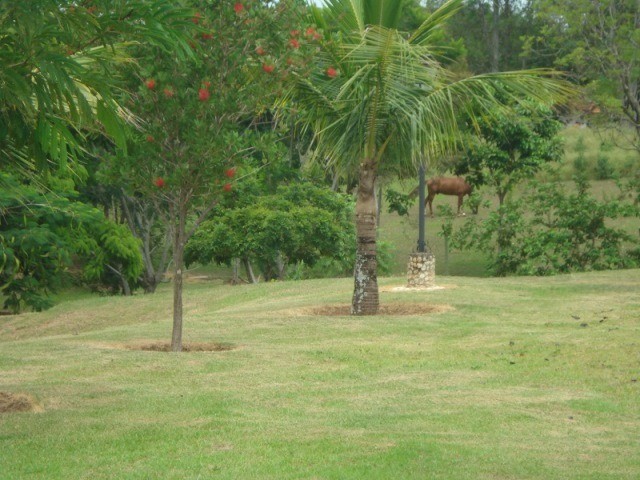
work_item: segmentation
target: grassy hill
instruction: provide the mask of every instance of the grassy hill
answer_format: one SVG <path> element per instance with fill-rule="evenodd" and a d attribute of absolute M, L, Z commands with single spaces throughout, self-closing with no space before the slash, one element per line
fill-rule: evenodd
<path fill-rule="evenodd" d="M 220 478 L 225 479 L 507 479 L 640 479 L 640 269 L 542 278 L 503 278 L 437 277 L 442 290 L 423 292 L 393 291 L 405 282 L 402 277 L 381 279 L 381 301 L 394 313 L 361 319 L 334 314 L 350 300 L 352 279 L 337 279 L 235 286 L 190 282 L 185 291 L 185 341 L 221 349 L 174 354 L 141 349 L 170 339 L 171 291 L 165 286 L 155 295 L 126 298 L 90 296 L 62 303 L 47 312 L 0 318 L 0 399 L 22 395 L 31 403 L 31 411 L 0 413 L 0 479 Z"/>

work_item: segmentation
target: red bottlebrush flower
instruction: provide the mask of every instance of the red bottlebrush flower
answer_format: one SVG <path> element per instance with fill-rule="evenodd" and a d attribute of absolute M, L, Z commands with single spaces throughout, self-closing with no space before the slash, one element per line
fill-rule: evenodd
<path fill-rule="evenodd" d="M 203 88 L 201 88 L 198 93 L 198 97 L 200 101 L 207 101 L 210 97 L 210 93 L 207 89 Z"/>
<path fill-rule="evenodd" d="M 213 34 L 211 33 L 202 33 L 202 39 L 207 40 L 213 39 Z"/>
<path fill-rule="evenodd" d="M 305 34 L 308 36 L 312 36 L 316 33 L 314 28 L 313 27 L 309 27 L 308 29 L 307 27 Z"/>
<path fill-rule="evenodd" d="M 165 180 L 161 177 L 157 177 L 153 182 L 155 186 L 159 188 L 163 188 L 165 185 Z"/>
<path fill-rule="evenodd" d="M 275 67 L 274 65 L 268 64 L 263 64 L 262 67 L 263 71 L 267 73 L 271 73 L 274 71 Z"/>
<path fill-rule="evenodd" d="M 255 51 L 257 55 L 262 56 L 266 54 L 266 50 L 263 47 L 259 46 L 258 46 Z"/>
<path fill-rule="evenodd" d="M 299 41 L 294 38 L 292 38 L 289 42 L 289 46 L 292 48 L 297 49 L 301 46 L 300 45 Z"/>
<path fill-rule="evenodd" d="M 156 85 L 156 83 L 154 79 L 148 79 L 145 83 L 146 87 L 150 90 L 151 90 L 155 89 Z"/>
<path fill-rule="evenodd" d="M 313 40 L 318 41 L 322 39 L 322 35 L 316 32 L 316 33 L 313 34 Z"/>
<path fill-rule="evenodd" d="M 210 88 L 211 84 L 211 82 L 209 81 L 204 81 L 203 83 L 203 87 L 207 89 Z"/>
<path fill-rule="evenodd" d="M 192 22 L 197 25 L 202 17 L 203 16 L 199 13 L 196 13 L 192 19 Z"/>
<path fill-rule="evenodd" d="M 233 178 L 236 172 L 236 168 L 234 167 L 232 168 L 230 168 L 225 171 L 225 175 L 229 178 Z"/>
<path fill-rule="evenodd" d="M 334 78 L 338 75 L 338 71 L 334 68 L 333 67 L 329 67 L 326 71 L 327 76 L 331 77 L 329 78 Z"/>
<path fill-rule="evenodd" d="M 232 188 L 232 185 L 229 183 L 225 183 L 224 187 L 223 185 L 223 190 L 226 192 L 230 192 Z"/>
<path fill-rule="evenodd" d="M 300 31 L 296 29 L 295 30 L 291 30 L 290 33 L 291 37 L 298 37 L 300 33 Z"/>
<path fill-rule="evenodd" d="M 146 137 L 146 141 L 150 143 L 154 142 L 155 139 L 154 138 L 152 135 L 147 135 Z"/>
<path fill-rule="evenodd" d="M 174 95 L 175 94 L 173 90 L 169 88 L 165 88 L 163 91 L 163 94 L 168 98 L 172 98 Z"/>
<path fill-rule="evenodd" d="M 234 10 L 236 14 L 240 14 L 244 9 L 243 3 L 237 2 L 234 5 Z"/>

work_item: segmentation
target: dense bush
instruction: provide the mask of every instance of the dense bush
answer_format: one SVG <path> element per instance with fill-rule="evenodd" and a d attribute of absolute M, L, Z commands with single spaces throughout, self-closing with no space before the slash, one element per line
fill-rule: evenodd
<path fill-rule="evenodd" d="M 490 254 L 490 268 L 493 274 L 501 276 L 509 274 L 542 275 L 580 271 L 628 268 L 640 266 L 640 242 L 638 238 L 610 225 L 610 220 L 620 217 L 640 216 L 640 210 L 637 205 L 619 201 L 598 201 L 589 194 L 587 182 L 578 177 L 576 181 L 576 193 L 565 193 L 557 183 L 534 184 L 530 190 L 520 201 L 507 203 L 494 212 L 481 224 L 472 218 L 454 234 L 454 246 L 459 249 L 476 248 Z"/>
<path fill-rule="evenodd" d="M 311 266 L 322 259 L 330 260 L 340 265 L 348 264 L 352 267 L 352 252 L 355 247 L 355 230 L 352 219 L 353 205 L 351 198 L 307 183 L 280 186 L 275 194 L 256 197 L 253 204 L 225 210 L 204 223 L 187 245 L 184 258 L 188 264 L 196 262 L 203 264 L 214 263 L 229 264 L 234 257 L 258 265 L 265 279 L 285 278 L 287 266 L 301 263 Z"/>
<path fill-rule="evenodd" d="M 50 307 L 52 303 L 49 294 L 64 283 L 72 264 L 80 267 L 81 280 L 100 285 L 109 290 L 128 290 L 141 272 L 142 264 L 137 242 L 131 235 L 126 227 L 109 222 L 99 210 L 61 195 L 44 195 L 35 188 L 18 183 L 5 174 L 2 179 L 7 188 L 0 190 L 0 288 L 5 298 L 4 307 L 16 312 L 27 306 L 38 311 Z"/>

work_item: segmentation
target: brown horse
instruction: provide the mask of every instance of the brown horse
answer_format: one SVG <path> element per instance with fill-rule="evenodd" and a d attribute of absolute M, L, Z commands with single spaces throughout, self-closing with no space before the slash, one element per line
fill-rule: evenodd
<path fill-rule="evenodd" d="M 459 177 L 438 177 L 429 180 L 427 183 L 428 195 L 424 203 L 429 206 L 430 214 L 433 217 L 432 202 L 436 194 L 454 195 L 458 196 L 458 213 L 459 215 L 463 201 L 463 197 L 472 193 L 472 187 L 465 180 Z"/>

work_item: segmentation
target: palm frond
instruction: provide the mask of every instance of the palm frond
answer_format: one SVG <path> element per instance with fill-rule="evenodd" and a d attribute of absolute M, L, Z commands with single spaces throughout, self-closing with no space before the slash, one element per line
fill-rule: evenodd
<path fill-rule="evenodd" d="M 462 6 L 464 0 L 449 0 L 431 14 L 416 30 L 409 38 L 409 43 L 421 45 L 428 44 L 434 38 L 434 34 L 442 28 L 443 24 L 458 12 Z"/>
<path fill-rule="evenodd" d="M 364 15 L 364 8 L 363 4 L 365 0 L 324 0 L 326 8 L 313 10 L 315 17 L 324 17 L 317 22 L 326 25 L 330 25 L 334 28 L 338 28 L 339 31 L 346 33 L 351 33 L 363 31 L 366 26 Z"/>
<path fill-rule="evenodd" d="M 489 118 L 507 110 L 513 103 L 529 99 L 548 105 L 564 101 L 575 92 L 555 71 L 535 70 L 482 75 L 459 79 L 443 68 L 431 43 L 435 31 L 460 8 L 461 0 L 451 0 L 438 9 L 408 40 L 395 29 L 377 25 L 369 25 L 356 31 L 344 36 L 338 48 L 333 53 L 321 52 L 317 55 L 318 71 L 307 79 L 300 79 L 292 95 L 300 102 L 317 139 L 316 150 L 323 163 L 342 166 L 347 170 L 355 168 L 363 158 L 414 164 L 447 155 L 459 148 L 464 128 L 460 124 L 462 116 L 473 124 L 480 118 Z M 352 17 L 364 21 L 364 9 L 375 10 L 377 1 L 328 0 L 330 16 L 341 10 L 362 8 Z M 342 75 L 331 79 L 322 72 L 336 61 Z M 353 23 L 346 22 L 344 28 L 353 28 Z"/>
<path fill-rule="evenodd" d="M 363 5 L 364 21 L 366 25 L 373 26 L 378 26 L 393 29 L 397 28 L 401 17 L 404 1 L 402 0 L 391 1 L 379 0 L 362 1 Z"/>

